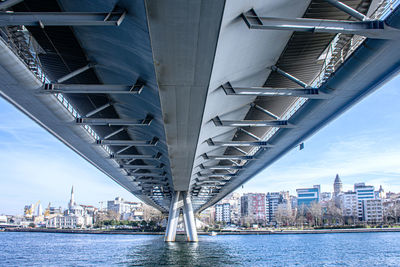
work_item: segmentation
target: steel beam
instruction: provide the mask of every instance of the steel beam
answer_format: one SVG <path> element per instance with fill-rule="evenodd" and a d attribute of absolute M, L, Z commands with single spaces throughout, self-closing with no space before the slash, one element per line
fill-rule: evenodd
<path fill-rule="evenodd" d="M 158 155 L 149 155 L 131 154 L 123 154 L 125 155 L 118 154 L 114 154 L 110 156 L 110 158 L 115 159 L 158 159 L 156 160 L 160 159 L 161 155 L 161 153 L 156 154 Z"/>
<path fill-rule="evenodd" d="M 48 93 L 52 94 L 52 93 L 75 94 L 140 94 L 144 88 L 144 84 L 128 85 L 106 84 L 57 84 L 52 83 L 43 85 L 43 89 L 38 92 L 43 93 Z"/>
<path fill-rule="evenodd" d="M 205 153 L 201 155 L 205 160 L 251 160 L 255 159 L 254 156 L 235 155 L 224 155 L 218 156 L 212 155 L 208 155 Z"/>
<path fill-rule="evenodd" d="M 61 83 L 70 79 L 78 75 L 95 66 L 95 64 L 91 63 L 89 63 L 89 64 L 74 71 L 56 80 L 57 83 Z M 1 16 L 0 14 L 0 18 L 1 20 Z"/>
<path fill-rule="evenodd" d="M 303 87 L 303 88 L 314 89 L 316 88 L 311 88 L 308 84 L 304 82 L 292 75 L 284 71 L 276 66 L 271 66 L 271 70 L 274 71 L 290 80 L 295 83 Z"/>
<path fill-rule="evenodd" d="M 0 26 L 38 26 L 42 27 L 47 26 L 119 26 L 122 22 L 125 16 L 125 12 L 98 13 L 82 12 L 14 12 L 16 13 L 0 12 Z"/>
<path fill-rule="evenodd" d="M 214 122 L 215 126 L 222 127 L 261 127 L 265 126 L 270 127 L 287 128 L 291 128 L 294 126 L 289 124 L 287 120 L 220 120 L 219 117 L 216 117 L 211 120 Z"/>
<path fill-rule="evenodd" d="M 343 11 L 353 17 L 361 21 L 363 21 L 367 19 L 367 18 L 368 17 L 361 13 L 345 4 L 339 1 L 335 0 L 324 0 L 339 9 Z"/>
<path fill-rule="evenodd" d="M 243 166 L 229 165 L 221 165 L 209 166 L 205 166 L 202 164 L 201 164 L 198 166 L 202 169 L 219 170 L 226 170 L 230 169 L 237 170 L 243 169 Z"/>
<path fill-rule="evenodd" d="M 400 30 L 387 26 L 384 21 L 375 20 L 355 21 L 330 20 L 322 19 L 294 18 L 296 19 L 287 18 L 265 17 L 259 16 L 252 10 L 241 15 L 247 25 L 251 29 L 274 30 L 301 31 L 302 32 L 317 32 L 337 34 L 337 33 L 361 35 L 369 38 L 382 39 L 400 39 Z"/>
<path fill-rule="evenodd" d="M 150 141 L 130 140 L 98 140 L 97 139 L 96 144 L 101 145 L 122 146 L 153 146 L 157 145 L 158 141 L 158 138 L 154 138 L 154 139 Z M 118 154 L 124 151 L 120 151 L 116 153 Z"/>
<path fill-rule="evenodd" d="M 228 178 L 236 177 L 236 174 L 202 174 L 199 172 L 196 173 L 199 178 L 203 178 L 218 177 L 230 177 Z"/>
<path fill-rule="evenodd" d="M 106 118 L 77 118 L 75 122 L 79 125 L 85 125 L 106 126 L 149 126 L 152 120 L 152 118 L 140 119 L 126 119 Z"/>
<path fill-rule="evenodd" d="M 115 131 L 114 131 L 111 133 L 103 137 L 105 138 L 102 139 L 107 139 L 123 131 L 124 130 L 126 129 L 123 127 L 119 129 Z"/>
<path fill-rule="evenodd" d="M 259 87 L 233 87 L 229 82 L 221 86 L 226 94 L 226 95 L 249 96 L 263 96 L 274 97 L 278 96 L 297 97 L 302 97 L 312 99 L 326 99 L 327 95 L 322 93 L 317 89 L 313 88 L 309 89 L 301 88 L 281 88 Z"/>
<path fill-rule="evenodd" d="M 162 178 L 166 177 L 166 173 L 165 172 L 163 173 L 134 173 L 129 174 L 126 176 L 142 177 L 147 177 L 158 178 Z"/>
<path fill-rule="evenodd" d="M 132 169 L 149 170 L 158 169 L 162 169 L 163 166 L 162 165 L 158 166 L 152 165 L 128 165 L 122 164 L 124 165 L 120 165 L 120 168 L 125 169 Z"/>
<path fill-rule="evenodd" d="M 254 134 L 242 128 L 238 128 L 240 131 L 253 138 L 258 141 L 259 141 L 263 140 Z"/>
<path fill-rule="evenodd" d="M 0 10 L 4 10 L 9 8 L 23 1 L 24 0 L 7 0 L 3 2 L 0 2 Z"/>
<path fill-rule="evenodd" d="M 90 117 L 99 112 L 111 106 L 113 104 L 109 103 L 107 103 L 87 113 L 84 117 L 86 118 Z"/>
<path fill-rule="evenodd" d="M 208 139 L 207 142 L 209 146 L 220 146 L 229 147 L 234 146 L 232 147 L 240 146 L 238 147 L 244 146 L 248 146 L 267 147 L 274 147 L 266 141 L 213 141 L 212 139 Z"/>
<path fill-rule="evenodd" d="M 266 114 L 271 117 L 276 118 L 274 119 L 278 120 L 281 118 L 268 110 L 254 103 L 251 103 L 250 105 L 251 107 L 256 109 Z"/>

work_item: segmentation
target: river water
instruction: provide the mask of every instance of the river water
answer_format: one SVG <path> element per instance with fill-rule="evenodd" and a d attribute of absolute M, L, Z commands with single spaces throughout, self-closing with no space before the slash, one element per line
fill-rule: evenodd
<path fill-rule="evenodd" d="M 400 233 L 350 233 L 316 234 L 264 235 L 243 235 L 199 236 L 199 243 L 176 242 L 172 243 L 163 243 L 163 236 L 147 235 L 125 235 L 36 233 L 0 232 L 0 266 L 219 266 L 368 266 L 400 266 Z M 177 238 L 183 240 L 183 235 Z"/>

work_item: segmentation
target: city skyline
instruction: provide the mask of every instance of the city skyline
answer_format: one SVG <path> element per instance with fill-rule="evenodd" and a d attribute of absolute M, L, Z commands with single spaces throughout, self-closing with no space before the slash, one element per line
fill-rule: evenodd
<path fill-rule="evenodd" d="M 386 84 L 305 142 L 305 148 L 301 151 L 295 149 L 261 172 L 237 191 L 241 193 L 246 192 L 271 192 L 287 190 L 293 195 L 296 188 L 307 187 L 321 183 L 321 191 L 333 191 L 332 182 L 337 173 L 341 176 L 344 191 L 351 189 L 354 183 L 363 181 L 378 188 L 381 184 L 386 191 L 400 192 L 400 168 L 398 164 L 400 157 L 400 140 L 396 139 L 400 126 L 396 119 L 400 114 L 395 103 L 400 95 L 396 88 L 400 83 L 400 78 L 396 78 Z M 53 206 L 63 206 L 68 198 L 68 190 L 73 184 L 77 190 L 77 202 L 98 206 L 99 202 L 119 196 L 127 200 L 138 201 L 135 197 L 110 179 L 8 103 L 1 98 L 0 103 L 0 148 L 3 152 L 0 156 L 0 168 L 2 172 L 2 185 L 0 189 L 0 213 L 9 214 L 19 214 L 24 205 L 40 200 L 44 203 L 52 202 Z"/>

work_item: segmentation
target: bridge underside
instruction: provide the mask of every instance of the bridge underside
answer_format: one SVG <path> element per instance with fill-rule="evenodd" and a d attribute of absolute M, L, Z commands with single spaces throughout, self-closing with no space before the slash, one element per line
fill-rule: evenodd
<path fill-rule="evenodd" d="M 199 212 L 214 204 L 299 144 L 398 72 L 400 53 L 398 46 L 400 18 L 397 4 L 390 6 L 388 1 L 354 0 L 343 1 L 323 0 L 240 1 L 208 0 L 189 1 L 179 0 L 160 1 L 154 0 L 135 1 L 45 0 L 27 0 L 13 5 L 0 2 L 0 7 L 14 12 L 0 12 L 0 94 L 79 154 L 140 199 L 162 211 L 176 214 L 181 192 L 190 239 L 195 240 L 191 211 Z M 173 223 L 169 232 L 174 233 Z"/>

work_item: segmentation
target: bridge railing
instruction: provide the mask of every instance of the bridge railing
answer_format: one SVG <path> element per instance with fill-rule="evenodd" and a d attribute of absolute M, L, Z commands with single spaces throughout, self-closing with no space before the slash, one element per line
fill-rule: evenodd
<path fill-rule="evenodd" d="M 310 85 L 315 88 L 319 88 L 352 54 L 367 38 L 363 36 L 355 35 L 337 34 L 322 54 L 323 59 L 321 70 L 312 81 Z M 400 3 L 400 0 L 382 0 L 368 18 L 372 20 L 378 20 L 386 18 Z M 298 111 L 303 104 L 309 99 L 300 97 L 292 103 L 285 111 L 280 119 L 287 120 L 297 111 Z M 264 141 L 268 141 L 280 128 L 273 127 L 263 135 L 261 139 Z M 248 152 L 248 155 L 254 155 L 260 148 L 255 147 Z M 243 160 L 240 165 L 244 165 L 247 161 Z"/>
<path fill-rule="evenodd" d="M 24 62 L 26 66 L 43 84 L 50 83 L 50 79 L 47 77 L 40 61 L 39 54 L 46 53 L 40 46 L 28 30 L 23 26 L 6 26 L 4 27 L 0 27 L 0 37 L 3 41 L 10 49 L 16 55 Z M 66 96 L 61 93 L 52 94 L 62 106 L 69 112 L 73 119 L 80 118 L 81 116 L 77 110 L 68 100 Z M 88 125 L 84 125 L 83 127 L 86 131 L 95 141 L 100 140 L 100 136 Z M 103 149 L 109 154 L 113 153 L 107 145 L 102 145 Z"/>

